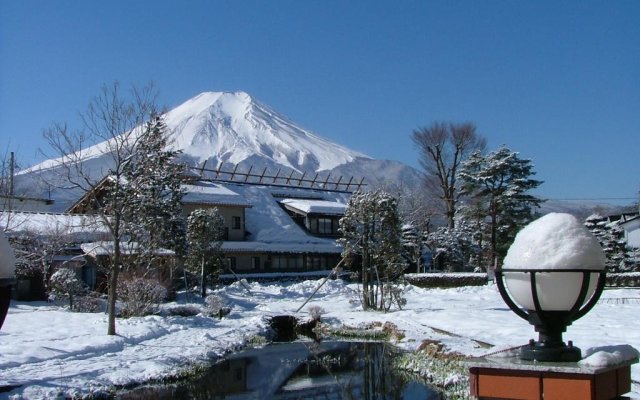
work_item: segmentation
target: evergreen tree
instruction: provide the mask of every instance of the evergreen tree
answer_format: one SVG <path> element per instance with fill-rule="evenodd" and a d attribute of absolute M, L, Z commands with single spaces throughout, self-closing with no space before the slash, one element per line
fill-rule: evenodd
<path fill-rule="evenodd" d="M 401 225 L 397 207 L 397 200 L 382 190 L 371 192 L 357 192 L 350 198 L 345 214 L 340 221 L 340 231 L 343 237 L 337 241 L 343 246 L 342 256 L 345 258 L 347 267 L 355 268 L 360 264 L 360 275 L 362 286 L 362 301 L 363 309 L 388 309 L 397 294 L 390 282 L 401 274 L 405 266 L 402 257 Z"/>
<path fill-rule="evenodd" d="M 123 179 L 126 183 L 122 194 L 135 201 L 128 202 L 125 211 L 126 230 L 130 233 L 131 240 L 138 245 L 139 252 L 136 262 L 142 266 L 150 266 L 155 257 L 156 250 L 162 247 L 171 249 L 181 256 L 184 252 L 184 222 L 181 209 L 181 201 L 183 194 L 181 189 L 183 166 L 175 162 L 180 152 L 167 149 L 168 139 L 167 128 L 160 116 L 154 115 L 145 124 L 138 142 L 135 155 L 124 168 Z"/>
<path fill-rule="evenodd" d="M 219 214 L 217 208 L 210 209 L 198 209 L 193 211 L 189 216 L 187 220 L 187 245 L 188 249 L 186 261 L 186 266 L 191 272 L 200 274 L 201 280 L 201 297 L 206 298 L 206 283 L 207 279 L 217 279 L 223 264 L 221 249 L 223 234 L 224 219 Z"/>
<path fill-rule="evenodd" d="M 463 183 L 463 193 L 470 198 L 472 213 L 477 221 L 488 220 L 488 263 L 495 259 L 504 257 L 518 230 L 535 218 L 534 210 L 543 201 L 527 192 L 538 187 L 543 182 L 531 178 L 535 173 L 530 160 L 519 158 L 518 154 L 503 146 L 486 156 L 479 152 L 475 152 L 463 164 L 458 175 Z"/>
<path fill-rule="evenodd" d="M 619 225 L 624 220 L 621 218 L 616 218 L 604 217 L 597 214 L 593 214 L 586 219 L 585 225 L 594 235 L 598 240 L 602 247 L 607 260 L 606 267 L 609 272 L 637 272 L 640 268 L 640 250 L 632 248 L 628 246 L 624 237 L 624 229 Z"/>
<path fill-rule="evenodd" d="M 424 235 L 424 244 L 431 250 L 434 268 L 442 271 L 453 272 L 472 270 L 475 265 L 478 261 L 478 257 L 480 253 L 480 248 L 478 244 L 477 231 L 464 220 L 458 219 L 453 230 L 446 227 L 441 227 Z"/>

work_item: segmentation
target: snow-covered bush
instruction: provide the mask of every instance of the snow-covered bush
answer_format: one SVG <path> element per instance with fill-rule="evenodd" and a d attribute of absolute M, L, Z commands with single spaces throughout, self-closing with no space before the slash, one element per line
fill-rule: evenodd
<path fill-rule="evenodd" d="M 123 279 L 118 282 L 117 291 L 118 297 L 123 303 L 122 313 L 124 317 L 141 316 L 151 314 L 155 312 L 159 303 L 167 297 L 167 289 L 156 280 L 136 277 L 131 279 Z"/>
<path fill-rule="evenodd" d="M 210 295 L 205 298 L 205 303 L 207 307 L 208 312 L 212 314 L 217 314 L 223 306 L 224 305 L 222 300 L 219 296 L 215 295 Z"/>
<path fill-rule="evenodd" d="M 217 295 L 210 295 L 205 298 L 205 302 L 207 309 L 207 314 L 211 316 L 216 316 L 219 318 L 221 318 L 229 313 L 230 311 L 229 307 L 225 307 L 225 304 L 221 297 Z"/>
<path fill-rule="evenodd" d="M 309 312 L 309 314 L 313 320 L 319 321 L 320 320 L 322 315 L 326 313 L 326 311 L 321 307 L 317 305 L 314 305 L 309 307 L 307 311 Z"/>
<path fill-rule="evenodd" d="M 69 301 L 69 306 L 71 310 L 74 310 L 74 297 L 83 294 L 87 290 L 85 285 L 78 277 L 75 271 L 69 268 L 59 268 L 51 277 L 49 282 L 50 294 L 52 294 L 58 298 L 67 298 Z"/>
<path fill-rule="evenodd" d="M 85 313 L 94 313 L 104 311 L 106 308 L 106 302 L 102 299 L 91 296 L 79 296 L 74 298 L 74 311 Z"/>
<path fill-rule="evenodd" d="M 188 317 L 195 316 L 201 313 L 202 311 L 200 307 L 196 305 L 190 304 L 186 304 L 184 305 L 176 305 L 168 308 L 165 311 L 167 315 L 174 316 Z"/>

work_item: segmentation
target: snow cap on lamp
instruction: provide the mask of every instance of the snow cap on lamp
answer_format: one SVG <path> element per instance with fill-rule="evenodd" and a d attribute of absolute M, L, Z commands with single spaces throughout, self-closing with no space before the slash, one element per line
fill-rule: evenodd
<path fill-rule="evenodd" d="M 504 268 L 515 269 L 580 269 L 603 270 L 605 266 L 605 256 L 599 243 L 589 230 L 572 215 L 564 213 L 550 213 L 530 223 L 517 234 L 504 260 Z"/>

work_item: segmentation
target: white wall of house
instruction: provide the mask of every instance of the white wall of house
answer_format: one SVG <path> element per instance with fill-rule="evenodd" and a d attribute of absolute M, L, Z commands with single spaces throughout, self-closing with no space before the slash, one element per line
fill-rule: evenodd
<path fill-rule="evenodd" d="M 225 240 L 236 241 L 245 241 L 245 207 L 237 206 L 211 205 L 193 204 L 183 204 L 183 213 L 186 218 L 190 213 L 196 209 L 204 209 L 216 207 L 218 209 L 218 213 L 224 218 L 224 226 L 229 238 Z"/>
<path fill-rule="evenodd" d="M 640 248 L 640 218 L 627 222 L 623 225 L 625 233 L 625 238 L 629 247 Z"/>

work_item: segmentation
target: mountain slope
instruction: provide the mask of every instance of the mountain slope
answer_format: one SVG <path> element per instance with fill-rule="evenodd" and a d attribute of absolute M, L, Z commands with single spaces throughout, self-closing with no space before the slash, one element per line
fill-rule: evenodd
<path fill-rule="evenodd" d="M 254 172 L 268 170 L 272 175 L 280 171 L 281 176 L 293 173 L 304 174 L 308 177 L 319 173 L 323 178 L 330 175 L 336 179 L 341 175 L 346 180 L 354 176 L 354 183 L 362 178 L 372 187 L 391 181 L 405 180 L 418 183 L 418 171 L 399 162 L 375 160 L 368 156 L 332 142 L 300 127 L 268 106 L 254 99 L 246 92 L 204 92 L 165 113 L 165 121 L 171 133 L 170 148 L 182 151 L 182 160 L 192 167 L 204 166 L 214 169 L 223 166 L 226 171 L 237 167 L 239 172 L 245 172 L 252 168 Z M 50 193 L 57 202 L 56 209 L 61 210 L 79 194 L 53 188 L 44 182 L 51 182 L 55 175 L 55 160 L 47 160 L 22 172 L 18 179 L 20 186 L 34 197 L 48 197 Z M 93 179 L 99 179 L 107 174 L 113 163 L 108 153 L 109 142 L 101 142 L 82 150 L 82 157 L 86 166 L 91 168 Z"/>

